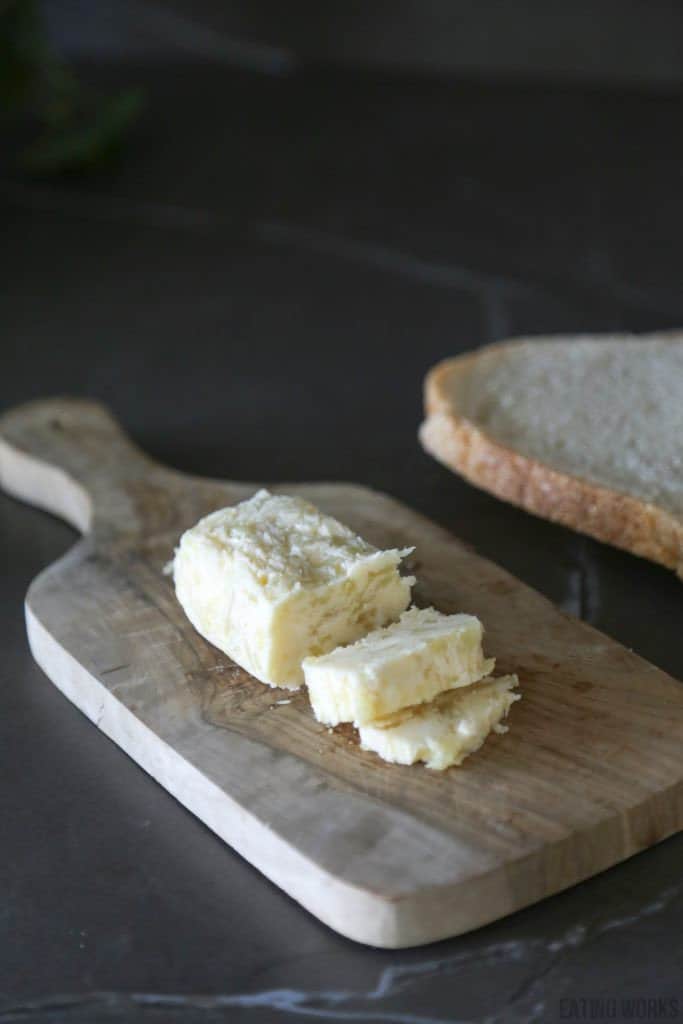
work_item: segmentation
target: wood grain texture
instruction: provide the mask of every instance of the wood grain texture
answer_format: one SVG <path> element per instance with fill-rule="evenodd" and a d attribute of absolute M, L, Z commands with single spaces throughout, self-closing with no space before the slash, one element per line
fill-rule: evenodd
<path fill-rule="evenodd" d="M 418 575 L 417 603 L 478 614 L 486 624 L 486 651 L 498 659 L 497 672 L 518 672 L 524 699 L 512 709 L 509 734 L 492 738 L 460 768 L 443 773 L 386 764 L 360 749 L 350 728 L 328 731 L 314 720 L 304 691 L 293 695 L 262 686 L 199 636 L 185 617 L 163 572 L 182 530 L 211 510 L 248 497 L 258 485 L 196 479 L 160 467 L 131 445 L 104 409 L 88 402 L 58 400 L 33 403 L 6 414 L 0 423 L 0 482 L 8 492 L 65 518 L 85 535 L 72 550 L 33 581 L 26 602 L 28 634 L 34 655 L 51 679 L 95 724 L 230 845 L 325 923 L 355 940 L 387 948 L 417 945 L 469 930 L 565 888 L 683 828 L 683 689 L 680 684 L 618 644 L 553 607 L 547 600 L 455 540 L 448 532 L 385 495 L 346 484 L 281 485 L 272 490 L 303 495 L 381 547 L 417 546 L 409 568 Z"/>

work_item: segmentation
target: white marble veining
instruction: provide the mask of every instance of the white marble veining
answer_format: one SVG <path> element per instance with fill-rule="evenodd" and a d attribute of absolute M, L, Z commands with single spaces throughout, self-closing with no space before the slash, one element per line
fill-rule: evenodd
<path fill-rule="evenodd" d="M 476 1018 L 483 1024 L 546 1021 L 551 1011 L 548 1001 L 553 991 L 553 975 L 566 957 L 610 932 L 631 928 L 643 921 L 675 906 L 683 896 L 682 883 L 664 889 L 631 913 L 600 919 L 598 912 L 592 920 L 575 923 L 550 938 L 533 938 L 494 942 L 481 946 L 471 942 L 453 955 L 420 959 L 413 962 L 391 964 L 380 971 L 374 985 L 365 991 L 342 989 L 269 988 L 253 992 L 206 995 L 188 995 L 144 992 L 124 993 L 102 992 L 85 995 L 57 995 L 0 1008 L 0 1024 L 11 1024 L 18 1020 L 32 1022 L 48 1020 L 57 1007 L 79 1023 L 98 1007 L 110 1011 L 112 1020 L 125 1020 L 133 1009 L 167 1010 L 171 1021 L 175 1010 L 217 1011 L 233 1009 L 244 1011 L 268 1009 L 284 1017 L 342 1021 L 388 1021 L 392 1024 L 468 1024 L 468 1020 L 458 1016 L 397 1010 L 390 1003 L 397 998 L 415 991 L 445 976 L 455 977 L 466 969 L 491 970 L 512 962 L 530 968 L 517 987 L 491 1014 Z"/>
<path fill-rule="evenodd" d="M 432 261 L 389 245 L 338 235 L 322 230 L 287 222 L 274 221 L 255 224 L 254 231 L 258 238 L 272 243 L 291 244 L 317 253 L 333 255 L 381 270 L 385 270 L 438 286 L 455 287 L 479 295 L 493 288 L 503 295 L 522 295 L 533 294 L 536 290 L 535 286 L 524 280 L 507 275 L 499 275 L 477 270 L 455 263 L 443 263 Z"/>

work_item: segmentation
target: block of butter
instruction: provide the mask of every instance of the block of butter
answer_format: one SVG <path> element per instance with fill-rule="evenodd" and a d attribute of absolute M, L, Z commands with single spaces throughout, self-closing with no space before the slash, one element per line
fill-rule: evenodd
<path fill-rule="evenodd" d="M 403 613 L 399 621 L 382 629 L 377 629 L 352 645 L 338 648 L 323 656 L 309 657 L 302 664 L 312 706 L 317 719 L 328 726 L 348 721 L 360 726 L 405 707 L 429 701 L 446 689 L 468 685 L 493 671 L 494 659 L 484 659 L 482 648 L 483 625 L 475 616 L 462 614 L 445 615 L 432 608 L 422 609 L 414 608 Z"/>
<path fill-rule="evenodd" d="M 248 500 L 206 516 L 182 535 L 172 566 L 177 598 L 196 630 L 263 683 L 295 689 L 303 683 L 302 661 L 307 655 L 321 655 L 395 619 L 408 606 L 414 577 L 402 577 L 397 569 L 402 558 L 412 549 L 379 551 L 329 515 L 322 514 L 313 504 L 296 497 L 272 495 L 263 489 Z"/>
<path fill-rule="evenodd" d="M 462 763 L 465 758 L 481 746 L 491 731 L 501 733 L 508 730 L 502 723 L 513 703 L 520 699 L 520 695 L 513 692 L 518 682 L 517 677 L 512 675 L 495 679 L 487 678 L 467 687 L 449 690 L 436 697 L 433 702 L 404 710 L 360 728 L 360 739 L 362 748 L 376 753 L 386 761 L 406 765 L 422 761 L 430 768 L 440 770 Z"/>

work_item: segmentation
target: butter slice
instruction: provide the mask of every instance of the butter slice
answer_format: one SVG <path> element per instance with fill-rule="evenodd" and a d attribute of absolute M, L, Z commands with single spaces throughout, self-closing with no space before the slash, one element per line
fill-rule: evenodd
<path fill-rule="evenodd" d="M 401 558 L 413 549 L 379 551 L 335 519 L 320 512 L 314 505 L 298 497 L 272 495 L 262 489 L 246 502 L 211 513 L 182 535 L 174 560 L 173 571 L 177 598 L 197 631 L 258 679 L 270 685 L 296 689 L 303 683 L 302 661 L 307 655 L 321 655 L 395 619 L 408 606 L 414 577 L 401 577 L 398 568 Z"/>
<path fill-rule="evenodd" d="M 302 665 L 315 717 L 327 726 L 347 722 L 361 725 L 405 707 L 429 701 L 446 689 L 468 685 L 493 671 L 494 659 L 484 659 L 482 648 L 483 625 L 475 616 L 462 614 L 445 615 L 432 608 L 424 609 L 414 608 L 403 613 L 399 621 L 383 629 L 376 630 L 351 646 L 339 648 L 324 656 L 307 658 Z"/>
<path fill-rule="evenodd" d="M 511 675 L 495 679 L 488 678 L 468 687 L 450 690 L 437 697 L 433 702 L 404 710 L 360 728 L 361 748 L 377 753 L 385 761 L 406 765 L 422 761 L 431 769 L 442 770 L 454 765 L 460 765 L 468 755 L 479 749 L 491 732 L 502 733 L 508 730 L 502 723 L 513 703 L 520 699 L 520 694 L 512 692 L 518 683 L 517 676 Z"/>

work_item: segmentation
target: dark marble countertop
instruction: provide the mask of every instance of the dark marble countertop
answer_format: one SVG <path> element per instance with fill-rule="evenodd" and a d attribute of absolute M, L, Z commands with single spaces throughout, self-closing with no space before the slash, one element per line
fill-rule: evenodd
<path fill-rule="evenodd" d="M 1 406 L 50 394 L 88 394 L 107 402 L 144 449 L 181 469 L 248 481 L 349 479 L 388 491 L 435 519 L 571 611 L 683 679 L 680 637 L 683 589 L 674 574 L 525 515 L 466 485 L 423 454 L 416 441 L 422 374 L 439 358 L 510 334 L 655 329 L 683 324 L 680 247 L 683 236 L 683 98 L 622 92 L 485 85 L 303 69 L 269 75 L 163 62 L 90 71 L 104 82 L 142 82 L 148 109 L 120 165 L 94 178 L 44 182 L 17 178 L 0 157 Z M 674 838 L 593 880 L 477 932 L 419 950 L 391 952 L 363 948 L 332 934 L 231 852 L 69 705 L 33 663 L 26 647 L 21 604 L 29 579 L 68 549 L 74 535 L 68 527 L 0 495 L 2 658 L 0 662 L 0 778 L 1 782 L 0 1023 L 187 1022 L 265 1024 L 310 1019 L 427 1024 L 438 1022 L 600 1020 L 683 1018 L 683 837 Z"/>

